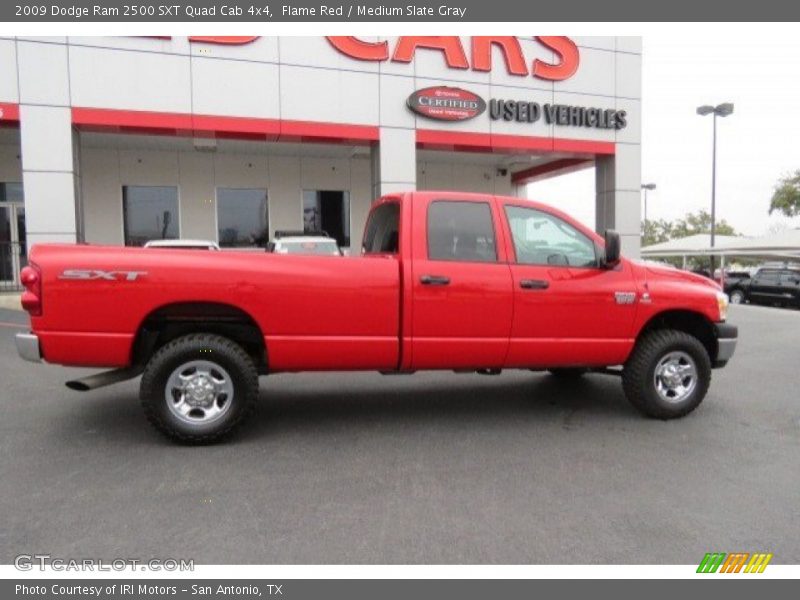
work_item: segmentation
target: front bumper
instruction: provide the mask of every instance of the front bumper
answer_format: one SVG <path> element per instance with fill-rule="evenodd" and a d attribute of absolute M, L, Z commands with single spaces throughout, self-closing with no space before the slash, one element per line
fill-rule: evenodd
<path fill-rule="evenodd" d="M 719 368 L 724 367 L 733 355 L 735 351 L 738 339 L 738 327 L 727 323 L 719 323 L 715 325 L 715 331 L 718 349 L 715 359 L 712 364 L 713 368 Z"/>
<path fill-rule="evenodd" d="M 17 333 L 15 339 L 18 352 L 23 359 L 33 362 L 41 362 L 41 354 L 38 336 L 32 333 Z"/>

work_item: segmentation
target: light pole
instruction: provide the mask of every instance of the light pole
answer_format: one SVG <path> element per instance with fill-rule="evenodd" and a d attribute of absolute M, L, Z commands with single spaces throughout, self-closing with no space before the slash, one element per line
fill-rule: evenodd
<path fill-rule="evenodd" d="M 697 114 L 701 116 L 713 115 L 713 131 L 712 154 L 712 181 L 711 204 L 711 218 L 710 245 L 713 251 L 715 244 L 716 214 L 715 200 L 716 190 L 716 163 L 717 117 L 726 117 L 732 114 L 735 106 L 731 103 L 723 103 L 716 106 L 706 105 L 701 106 L 696 109 Z M 715 262 L 713 253 L 710 258 L 711 266 L 711 276 L 713 280 L 714 274 Z"/>
<path fill-rule="evenodd" d="M 647 203 L 648 191 L 656 190 L 656 183 L 648 183 L 644 184 L 641 184 L 641 189 L 644 190 L 644 204 L 643 227 L 643 233 L 647 234 L 646 233 L 647 219 Z"/>

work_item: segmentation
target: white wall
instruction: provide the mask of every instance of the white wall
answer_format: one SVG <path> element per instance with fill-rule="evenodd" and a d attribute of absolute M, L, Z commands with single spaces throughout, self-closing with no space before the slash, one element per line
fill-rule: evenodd
<path fill-rule="evenodd" d="M 425 161 L 419 161 L 417 172 L 417 181 L 419 189 L 432 190 L 449 190 L 507 195 L 512 195 L 513 192 L 510 175 L 499 175 L 495 166 L 476 163 Z"/>
<path fill-rule="evenodd" d="M 181 237 L 217 240 L 216 215 L 216 189 L 227 187 L 265 188 L 268 192 L 270 236 L 277 229 L 302 229 L 302 190 L 337 190 L 350 191 L 352 244 L 357 246 L 372 199 L 369 158 L 324 158 L 255 154 L 207 153 L 192 151 L 174 151 L 93 147 L 81 147 L 82 196 L 87 243 L 123 244 L 122 185 L 178 186 Z"/>
<path fill-rule="evenodd" d="M 357 240 L 371 197 L 389 191 L 428 187 L 514 193 L 509 183 L 479 166 L 421 164 L 416 160 L 415 129 L 428 128 L 469 132 L 616 142 L 617 156 L 602 167 L 597 192 L 598 226 L 614 226 L 622 233 L 626 252 L 635 256 L 638 246 L 641 107 L 641 39 L 636 37 L 573 37 L 580 49 L 581 64 L 576 75 L 560 83 L 507 74 L 501 54 L 495 49 L 491 73 L 446 68 L 441 51 L 420 49 L 412 63 L 358 61 L 339 53 L 324 37 L 263 37 L 241 46 L 190 43 L 184 35 L 169 40 L 129 37 L 0 38 L 0 101 L 21 104 L 23 165 L 29 227 L 35 241 L 75 239 L 80 235 L 82 215 L 86 241 L 122 242 L 121 187 L 124 183 L 178 185 L 180 189 L 182 235 L 214 238 L 214 187 L 219 186 L 267 186 L 270 196 L 270 228 L 299 227 L 301 189 L 339 189 L 351 191 L 351 234 Z M 118 150 L 80 149 L 80 158 L 73 150 L 69 118 L 71 107 L 85 107 L 378 126 L 381 139 L 371 158 L 336 159 L 272 155 L 261 156 Z M 446 123 L 427 120 L 410 112 L 404 104 L 411 91 L 433 85 L 457 85 L 489 97 L 626 109 L 629 125 L 621 131 L 495 121 L 484 115 L 466 122 Z M 529 36 L 520 39 L 528 65 L 537 57 L 553 63 L 552 53 Z M 13 160 L 0 154 L 0 170 L 14 168 Z M 469 57 L 471 40 L 465 36 L 461 42 Z M 70 217 L 69 205 L 78 201 L 77 216 Z M 83 192 L 83 200 L 75 196 L 75 186 Z M 396 38 L 386 38 L 393 49 Z"/>

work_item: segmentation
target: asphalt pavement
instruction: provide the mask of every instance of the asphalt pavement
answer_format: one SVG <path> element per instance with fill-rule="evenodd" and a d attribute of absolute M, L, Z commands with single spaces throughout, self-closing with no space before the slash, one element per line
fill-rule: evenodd
<path fill-rule="evenodd" d="M 542 373 L 510 371 L 498 376 L 425 373 L 407 377 L 366 374 L 277 375 L 261 378 L 261 402 L 250 422 L 228 443 L 205 447 L 185 447 L 168 442 L 151 428 L 138 407 L 138 380 L 86 393 L 69 391 L 62 382 L 89 371 L 26 363 L 17 357 L 12 336 L 27 320 L 23 312 L 0 310 L 0 563 L 10 563 L 17 554 L 45 553 L 64 558 L 185 558 L 199 563 L 626 563 L 698 563 L 707 551 L 773 552 L 773 563 L 800 563 L 800 370 L 799 366 L 800 311 L 743 306 L 731 308 L 731 321 L 740 325 L 740 347 L 728 367 L 714 372 L 710 393 L 699 409 L 684 419 L 664 422 L 642 418 L 625 400 L 618 378 L 595 374 L 568 385 Z"/>

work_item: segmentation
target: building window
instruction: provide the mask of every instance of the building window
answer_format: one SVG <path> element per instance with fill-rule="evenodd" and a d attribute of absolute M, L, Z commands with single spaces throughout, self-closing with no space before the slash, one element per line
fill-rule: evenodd
<path fill-rule="evenodd" d="M 340 247 L 350 247 L 350 194 L 346 191 L 329 191 L 305 190 L 303 194 L 303 223 L 305 232 L 323 231 L 335 239 Z"/>
<path fill-rule="evenodd" d="M 26 231 L 25 222 L 25 210 L 23 200 L 23 188 L 21 183 L 13 182 L 0 182 L 0 287 L 14 282 L 20 270 L 27 265 Z"/>
<path fill-rule="evenodd" d="M 217 216 L 218 242 L 221 247 L 264 247 L 268 241 L 268 198 L 266 189 L 230 188 L 218 188 L 217 193 Z"/>
<path fill-rule="evenodd" d="M 14 202 L 23 203 L 23 187 L 21 183 L 13 182 L 4 182 L 0 184 L 0 202 Z"/>
<path fill-rule="evenodd" d="M 148 240 L 171 239 L 179 239 L 178 191 L 176 187 L 166 186 L 123 186 L 123 203 L 124 241 L 126 246 L 143 246 Z"/>

